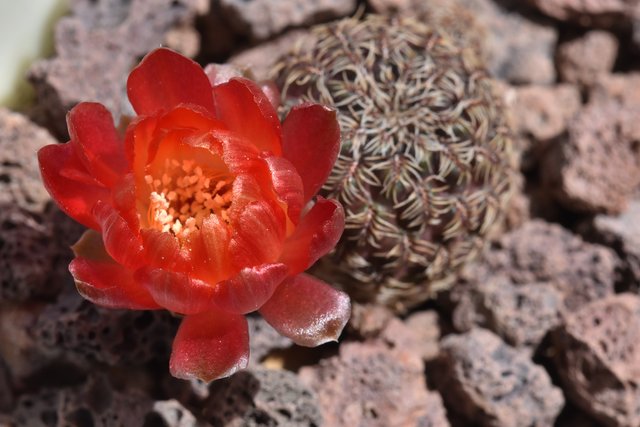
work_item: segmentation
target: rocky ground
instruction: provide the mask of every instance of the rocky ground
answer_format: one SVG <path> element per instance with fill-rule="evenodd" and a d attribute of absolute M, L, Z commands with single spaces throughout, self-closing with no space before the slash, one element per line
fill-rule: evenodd
<path fill-rule="evenodd" d="M 0 112 L 0 426 L 448 426 L 640 426 L 640 78 L 640 0 L 367 0 L 72 0 L 72 12 L 55 26 L 56 56 L 33 65 L 28 75 L 39 97 L 29 112 Z M 519 155 L 522 187 L 513 198 L 506 229 L 491 242 L 481 260 L 467 266 L 454 288 L 401 318 L 380 307 L 358 305 L 340 343 L 315 349 L 297 348 L 257 317 L 251 319 L 252 360 L 248 370 L 209 385 L 170 378 L 166 363 L 178 320 L 167 313 L 105 310 L 80 299 L 67 272 L 71 245 L 83 230 L 57 210 L 40 184 L 35 152 L 44 145 L 67 140 L 65 114 L 78 101 L 101 101 L 117 117 L 131 113 L 124 90 L 126 75 L 144 54 L 162 43 L 204 63 L 215 61 L 250 68 L 256 78 L 264 78 L 278 55 L 287 51 L 307 26 L 354 14 L 359 7 L 361 12 L 398 13 L 433 18 L 446 7 L 457 12 L 445 22 L 482 53 L 504 99 Z"/>

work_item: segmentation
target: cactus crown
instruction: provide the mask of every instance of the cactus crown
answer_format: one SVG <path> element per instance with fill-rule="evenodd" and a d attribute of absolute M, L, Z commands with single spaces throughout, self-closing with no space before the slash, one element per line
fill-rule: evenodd
<path fill-rule="evenodd" d="M 358 300 L 382 302 L 400 310 L 424 301 L 436 290 L 448 285 L 456 268 L 476 254 L 492 224 L 501 216 L 510 186 L 510 143 L 501 119 L 501 111 L 492 94 L 489 78 L 476 55 L 458 45 L 446 35 L 412 19 L 369 15 L 363 19 L 351 18 L 316 27 L 310 39 L 300 45 L 275 68 L 276 79 L 281 88 L 284 112 L 301 101 L 320 102 L 337 108 L 342 135 L 342 148 L 333 172 L 323 189 L 324 195 L 339 199 L 345 207 L 347 220 L 345 232 L 335 252 L 317 266 L 315 273 L 343 286 Z"/>

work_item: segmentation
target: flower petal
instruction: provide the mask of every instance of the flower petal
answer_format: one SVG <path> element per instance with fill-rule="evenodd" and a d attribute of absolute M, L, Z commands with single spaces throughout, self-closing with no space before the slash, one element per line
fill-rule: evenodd
<path fill-rule="evenodd" d="M 144 251 L 141 238 L 131 227 L 123 217 L 110 205 L 100 200 L 96 204 L 94 208 L 94 213 L 101 230 L 106 251 L 119 263 L 132 270 L 136 269 L 144 263 Z"/>
<path fill-rule="evenodd" d="M 238 275 L 231 279 L 220 282 L 215 285 L 214 301 L 221 308 L 228 311 L 241 314 L 249 313 L 256 310 L 262 306 L 266 301 L 270 299 L 277 287 L 287 275 L 288 269 L 286 265 L 282 264 L 266 264 L 264 265 L 242 269 Z"/>
<path fill-rule="evenodd" d="M 278 208 L 274 208 L 264 201 L 255 201 L 247 205 L 239 214 L 237 218 L 232 218 L 234 231 L 229 246 L 231 261 L 236 268 L 241 268 L 275 262 L 281 253 L 285 230 L 285 222 L 284 213 Z"/>
<path fill-rule="evenodd" d="M 77 104 L 67 115 L 67 123 L 73 146 L 77 149 L 76 153 L 85 166 L 97 180 L 107 187 L 111 187 L 126 173 L 127 167 L 123 143 L 116 131 L 111 113 L 102 105 L 98 103 L 86 103 Z"/>
<path fill-rule="evenodd" d="M 304 185 L 305 202 L 318 192 L 329 176 L 339 153 L 340 145 L 340 130 L 337 120 L 335 111 L 327 107 L 316 104 L 304 104 L 292 108 L 282 125 L 283 141 L 283 156 L 291 162 L 300 174 Z"/>
<path fill-rule="evenodd" d="M 265 95 L 269 100 L 276 111 L 280 106 L 280 91 L 277 85 L 271 79 L 266 81 L 262 81 L 258 82 L 260 88 Z"/>
<path fill-rule="evenodd" d="M 136 188 L 135 177 L 133 173 L 126 173 L 111 189 L 111 195 L 112 205 L 121 215 L 130 226 L 133 229 L 140 229 L 140 218 L 137 209 L 138 202 L 136 192 Z"/>
<path fill-rule="evenodd" d="M 200 266 L 197 261 L 193 271 L 212 283 L 216 283 L 229 277 L 233 274 L 232 266 L 229 260 L 229 252 L 230 234 L 227 224 L 216 215 L 212 215 L 204 219 L 201 225 L 199 236 L 202 242 L 202 250 L 199 252 L 199 244 L 195 249 L 194 257 L 198 260 L 205 258 Z M 203 253 L 202 257 L 198 257 L 201 251 Z M 203 272 L 200 270 L 207 270 Z"/>
<path fill-rule="evenodd" d="M 349 297 L 344 293 L 315 278 L 305 274 L 301 274 L 290 278 L 281 283 L 270 300 L 259 310 L 267 322 L 281 334 L 293 340 L 296 344 L 312 347 L 337 339 L 349 319 L 351 308 Z"/>
<path fill-rule="evenodd" d="M 214 86 L 213 90 L 217 112 L 217 117 L 232 131 L 236 133 L 242 139 L 250 141 L 261 151 L 267 151 L 279 156 L 282 152 L 280 123 L 275 110 L 269 100 L 256 84 L 244 78 L 233 78 L 227 82 Z"/>
<path fill-rule="evenodd" d="M 160 309 L 145 288 L 135 280 L 133 272 L 114 261 L 107 253 L 102 243 L 102 235 L 92 230 L 88 230 L 74 246 L 74 251 L 77 257 L 70 263 L 69 270 L 73 276 L 79 293 L 86 299 L 98 305 L 110 308 L 135 309 Z"/>
<path fill-rule="evenodd" d="M 143 243 L 145 249 L 146 259 L 149 265 L 155 267 L 160 267 L 172 271 L 187 272 L 191 270 L 191 258 L 188 248 L 183 248 L 173 234 L 153 229 L 142 229 L 140 233 Z"/>
<path fill-rule="evenodd" d="M 150 52 L 130 74 L 127 83 L 127 92 L 134 110 L 140 115 L 151 115 L 160 111 L 168 111 L 181 104 L 193 104 L 203 107 L 214 115 L 215 109 L 211 88 L 209 81 L 201 67 L 194 61 L 166 48 L 161 48 Z"/>
<path fill-rule="evenodd" d="M 125 153 L 128 161 L 131 168 L 137 175 L 144 174 L 144 169 L 148 162 L 150 157 L 157 151 L 158 140 L 155 136 L 158 119 L 153 117 L 137 117 L 132 120 L 126 130 L 124 139 Z"/>
<path fill-rule="evenodd" d="M 45 187 L 62 210 L 73 219 L 90 228 L 98 230 L 99 226 L 93 215 L 93 208 L 98 200 L 109 198 L 109 191 L 92 177 L 82 164 L 71 144 L 64 144 L 48 145 L 38 150 L 38 158 L 42 177 Z"/>
<path fill-rule="evenodd" d="M 264 159 L 267 165 L 270 173 L 273 187 L 279 199 L 287 205 L 287 213 L 289 218 L 294 224 L 298 223 L 303 204 L 304 191 L 302 181 L 297 171 L 287 159 L 280 157 L 271 156 Z"/>
<path fill-rule="evenodd" d="M 213 286 L 202 281 L 191 277 L 185 273 L 178 273 L 160 269 L 148 269 L 144 268 L 136 271 L 136 277 L 147 289 L 156 303 L 170 311 L 177 313 L 191 315 L 216 308 L 213 302 Z"/>
<path fill-rule="evenodd" d="M 291 274 L 297 274 L 304 271 L 317 261 L 321 257 L 335 247 L 344 229 L 345 221 L 344 211 L 341 205 L 335 200 L 318 197 L 316 203 L 301 220 L 292 235 L 287 238 L 284 245 L 280 261 L 289 266 Z"/>
<path fill-rule="evenodd" d="M 174 340 L 170 362 L 170 371 L 173 376 L 183 379 L 198 379 L 207 382 L 226 377 L 247 366 L 249 353 L 249 339 L 247 323 L 244 316 L 221 311 L 210 311 L 184 317 Z"/>

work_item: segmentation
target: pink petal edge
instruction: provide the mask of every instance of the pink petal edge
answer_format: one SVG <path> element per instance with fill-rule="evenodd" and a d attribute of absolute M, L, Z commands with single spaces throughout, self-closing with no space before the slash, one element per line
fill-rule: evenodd
<path fill-rule="evenodd" d="M 95 304 L 104 307 L 116 309 L 149 310 L 161 308 L 154 301 L 145 289 L 134 278 L 133 273 L 117 263 L 97 261 L 79 257 L 70 262 L 69 270 L 74 278 L 77 289 L 81 296 Z"/>
<path fill-rule="evenodd" d="M 301 274 L 290 278 L 282 282 L 272 297 L 260 310 L 261 314 L 269 324 L 281 334 L 291 339 L 297 344 L 303 346 L 314 347 L 330 341 L 336 341 L 350 317 L 351 305 L 349 298 L 346 294 L 311 276 L 305 274 Z"/>
<path fill-rule="evenodd" d="M 244 316 L 221 311 L 212 311 L 186 316 L 182 321 L 173 343 L 170 365 L 170 372 L 175 377 L 188 380 L 197 379 L 208 382 L 229 376 L 247 366 L 249 355 L 249 338 L 247 321 Z"/>

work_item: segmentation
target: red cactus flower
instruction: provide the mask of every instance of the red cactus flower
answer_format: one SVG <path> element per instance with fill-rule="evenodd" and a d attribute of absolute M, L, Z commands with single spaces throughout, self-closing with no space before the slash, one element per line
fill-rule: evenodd
<path fill-rule="evenodd" d="M 244 78 L 221 79 L 214 69 L 205 73 L 198 64 L 168 49 L 158 49 L 146 56 L 128 77 L 128 96 L 138 116 L 129 125 L 123 139 L 118 135 L 109 112 L 99 103 L 81 103 L 67 114 L 70 143 L 46 146 L 38 154 L 44 184 L 63 212 L 90 228 L 74 247 L 76 255 L 69 268 L 83 297 L 104 307 L 135 309 L 166 309 L 184 316 L 173 345 L 170 367 L 173 376 L 209 381 L 229 375 L 246 366 L 248 358 L 248 331 L 244 314 L 257 310 L 274 328 L 300 345 L 315 346 L 337 338 L 349 317 L 350 305 L 347 295 L 302 272 L 335 246 L 344 228 L 344 211 L 336 201 L 314 196 L 328 176 L 339 151 L 339 129 L 334 110 L 310 103 L 294 108 L 281 125 L 269 99 L 257 85 Z"/>

